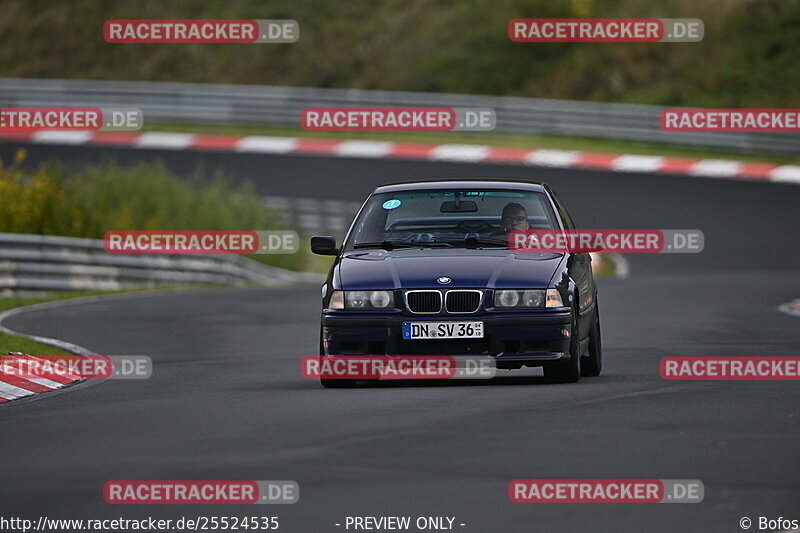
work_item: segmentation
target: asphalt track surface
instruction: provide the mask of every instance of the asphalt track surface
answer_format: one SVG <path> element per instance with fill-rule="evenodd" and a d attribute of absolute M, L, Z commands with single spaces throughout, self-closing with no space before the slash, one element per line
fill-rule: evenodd
<path fill-rule="evenodd" d="M 699 228 L 705 232 L 706 248 L 701 254 L 629 255 L 631 278 L 600 280 L 605 368 L 602 376 L 567 385 L 546 384 L 537 370 L 504 373 L 490 382 L 382 385 L 351 390 L 325 390 L 299 376 L 299 358 L 317 350 L 319 288 L 312 286 L 257 290 L 201 290 L 119 297 L 18 314 L 3 324 L 14 329 L 64 339 L 104 354 L 149 354 L 154 360 L 154 376 L 146 381 L 108 381 L 0 409 L 0 516 L 80 518 L 278 515 L 283 531 L 344 531 L 345 516 L 454 516 L 457 531 L 738 531 L 741 516 L 800 519 L 800 389 L 797 382 L 667 382 L 658 377 L 658 360 L 665 355 L 800 356 L 800 319 L 778 312 L 777 306 L 800 296 L 800 250 L 795 233 L 800 226 L 800 187 L 783 184 L 506 166 L 295 156 L 159 152 L 30 146 L 30 161 L 59 155 L 71 166 L 111 155 L 125 161 L 162 157 L 176 172 L 188 172 L 198 164 L 254 179 L 262 193 L 362 199 L 374 185 L 411 177 L 504 177 L 547 181 L 556 189 L 580 225 L 599 228 Z M 301 485 L 300 503 L 280 506 L 114 506 L 103 503 L 102 484 L 113 479 L 294 479 Z M 518 478 L 701 479 L 705 485 L 705 500 L 699 504 L 510 504 L 507 483 Z M 0 145 L 0 156 L 7 160 L 15 145 Z"/>

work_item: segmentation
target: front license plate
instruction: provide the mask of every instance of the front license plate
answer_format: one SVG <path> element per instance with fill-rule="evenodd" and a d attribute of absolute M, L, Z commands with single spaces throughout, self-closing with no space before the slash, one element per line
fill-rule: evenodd
<path fill-rule="evenodd" d="M 460 321 L 456 322 L 403 322 L 403 339 L 456 339 L 483 338 L 483 322 L 477 321 Z"/>

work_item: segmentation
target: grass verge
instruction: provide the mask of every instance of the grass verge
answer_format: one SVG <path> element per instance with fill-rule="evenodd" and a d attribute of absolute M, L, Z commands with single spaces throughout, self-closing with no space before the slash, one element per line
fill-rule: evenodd
<path fill-rule="evenodd" d="M 24 337 L 17 337 L 4 333 L 0 333 L 0 355 L 16 352 L 31 355 L 68 355 L 69 352 L 47 345 L 40 343 Z"/>

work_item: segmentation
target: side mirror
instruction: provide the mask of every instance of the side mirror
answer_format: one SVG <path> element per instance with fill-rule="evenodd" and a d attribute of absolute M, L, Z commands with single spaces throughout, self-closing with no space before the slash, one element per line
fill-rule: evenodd
<path fill-rule="evenodd" d="M 331 236 L 326 236 L 316 235 L 311 237 L 311 249 L 313 253 L 320 255 L 338 255 L 338 250 L 336 247 L 336 239 Z"/>

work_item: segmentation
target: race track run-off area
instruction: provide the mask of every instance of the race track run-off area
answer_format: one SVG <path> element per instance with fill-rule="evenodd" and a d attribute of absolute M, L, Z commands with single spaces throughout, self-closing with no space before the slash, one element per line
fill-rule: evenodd
<path fill-rule="evenodd" d="M 2 322 L 12 330 L 61 339 L 106 355 L 148 354 L 154 365 L 151 379 L 103 381 L 36 400 L 0 406 L 0 452 L 6 459 L 0 483 L 0 514 L 34 518 L 127 518 L 199 516 L 279 516 L 281 531 L 343 531 L 346 516 L 453 516 L 455 531 L 739 531 L 740 517 L 795 517 L 800 499 L 800 389 L 794 381 L 664 381 L 657 374 L 663 356 L 800 356 L 800 317 L 779 311 L 780 306 L 800 297 L 800 254 L 795 233 L 799 226 L 800 187 L 794 184 L 494 164 L 364 159 L 310 155 L 275 155 L 26 145 L 31 163 L 57 155 L 69 166 L 113 156 L 124 163 L 161 158 L 172 171 L 187 176 L 198 165 L 254 180 L 258 193 L 361 200 L 378 184 L 409 179 L 453 177 L 508 178 L 547 182 L 556 190 L 580 226 L 592 228 L 697 228 L 705 233 L 705 250 L 698 254 L 629 255 L 630 277 L 599 279 L 604 355 L 604 374 L 572 384 L 548 384 L 537 370 L 502 372 L 492 381 L 457 381 L 440 384 L 396 383 L 333 391 L 300 376 L 300 358 L 317 353 L 320 301 L 318 285 L 263 289 L 210 289 L 117 296 L 19 313 Z M 301 488 L 298 504 L 270 506 L 108 505 L 102 500 L 105 481 L 135 479 L 296 480 Z M 527 478 L 701 479 L 706 497 L 700 504 L 518 504 L 508 501 L 508 482 Z M 21 143 L 0 144 L 0 156 L 6 161 Z"/>

